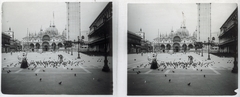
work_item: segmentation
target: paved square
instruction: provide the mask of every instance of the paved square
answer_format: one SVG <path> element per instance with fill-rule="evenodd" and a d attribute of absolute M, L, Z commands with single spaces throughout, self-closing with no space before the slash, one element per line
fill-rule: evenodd
<path fill-rule="evenodd" d="M 27 58 L 29 63 L 34 63 L 29 66 L 29 68 L 25 69 L 20 68 L 20 64 L 18 64 L 17 55 L 21 53 L 13 53 L 12 55 L 9 53 L 2 53 L 2 78 L 1 89 L 3 94 L 68 94 L 99 95 L 108 95 L 112 94 L 112 87 L 113 82 L 112 76 L 112 72 L 102 72 L 102 68 L 104 64 L 104 56 L 89 56 L 81 53 L 81 59 L 77 59 L 77 52 L 74 52 L 72 56 L 70 54 L 63 52 L 46 52 L 41 54 L 34 52 L 29 52 Z M 50 64 L 46 65 L 44 62 L 57 61 L 58 59 L 58 54 L 62 54 L 64 58 L 64 62 L 66 65 L 62 65 L 54 66 Z M 112 71 L 112 58 L 108 56 L 108 66 Z M 43 62 L 41 65 L 36 62 Z"/>
<path fill-rule="evenodd" d="M 181 53 L 172 54 L 164 53 L 158 53 L 157 61 L 160 67 L 156 70 L 150 69 L 150 65 L 148 59 L 149 54 L 144 54 L 142 57 L 141 54 L 129 54 L 128 57 L 128 95 L 233 95 L 237 94 L 233 91 L 239 87 L 237 87 L 238 83 L 237 84 L 238 75 L 231 72 L 233 65 L 233 58 L 223 58 L 211 55 L 211 60 L 206 60 L 207 53 L 202 54 L 204 57 L 192 52 L 190 52 L 185 54 Z M 193 56 L 193 64 L 186 67 L 184 67 L 184 63 L 189 62 L 188 57 L 189 55 Z"/>

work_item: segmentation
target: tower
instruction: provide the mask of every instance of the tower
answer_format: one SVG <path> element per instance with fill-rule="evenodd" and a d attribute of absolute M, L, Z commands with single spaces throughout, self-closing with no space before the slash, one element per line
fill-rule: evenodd
<path fill-rule="evenodd" d="M 208 37 L 211 37 L 211 3 L 197 3 L 198 15 L 198 36 L 197 34 L 198 38 L 198 41 L 204 42 L 205 41 L 207 42 L 208 41 Z"/>
<path fill-rule="evenodd" d="M 66 2 L 67 8 L 67 33 L 68 35 L 67 40 L 71 40 L 73 41 L 74 39 L 77 40 L 77 36 L 81 36 L 81 20 L 80 22 L 81 17 L 80 10 L 81 12 L 80 8 L 80 4 L 82 3 L 78 2 Z"/>

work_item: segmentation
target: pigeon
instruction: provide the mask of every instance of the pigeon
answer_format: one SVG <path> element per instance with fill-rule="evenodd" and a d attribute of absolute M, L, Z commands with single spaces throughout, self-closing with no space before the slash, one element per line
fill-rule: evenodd
<path fill-rule="evenodd" d="M 201 70 L 202 72 L 202 69 Z"/>
<path fill-rule="evenodd" d="M 133 69 L 132 69 L 133 71 L 135 70 Z"/>
<path fill-rule="evenodd" d="M 171 82 L 171 79 L 169 79 L 169 82 Z"/>
<path fill-rule="evenodd" d="M 62 83 L 62 82 L 63 81 L 59 82 L 59 85 L 63 84 Z"/>
<path fill-rule="evenodd" d="M 192 83 L 188 83 L 188 86 L 192 85 L 190 84 Z"/>
<path fill-rule="evenodd" d="M 73 68 L 70 69 L 73 70 Z"/>
<path fill-rule="evenodd" d="M 206 77 L 205 74 L 204 77 Z"/>
<path fill-rule="evenodd" d="M 36 74 L 35 74 L 36 76 L 38 75 Z"/>
<path fill-rule="evenodd" d="M 159 72 L 159 69 L 158 70 Z"/>
<path fill-rule="evenodd" d="M 42 78 L 40 78 L 40 81 L 42 81 Z"/>
<path fill-rule="evenodd" d="M 45 72 L 45 70 L 42 71 Z"/>
<path fill-rule="evenodd" d="M 76 76 L 76 73 L 73 75 Z"/>
<path fill-rule="evenodd" d="M 133 60 L 136 61 L 136 59 Z"/>
<path fill-rule="evenodd" d="M 167 77 L 166 73 L 165 76 L 166 77 Z"/>

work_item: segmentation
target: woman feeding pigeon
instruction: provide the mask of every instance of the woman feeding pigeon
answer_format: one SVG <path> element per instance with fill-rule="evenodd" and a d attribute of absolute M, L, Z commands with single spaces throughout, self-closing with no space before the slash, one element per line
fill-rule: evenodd
<path fill-rule="evenodd" d="M 150 70 L 151 69 L 157 69 L 158 67 L 157 58 L 157 54 L 153 53 L 152 56 L 152 57 L 151 59 L 149 55 L 148 60 L 151 60 L 150 64 L 151 64 Z"/>
<path fill-rule="evenodd" d="M 23 53 L 21 66 L 20 68 L 27 68 L 28 66 L 27 57 L 27 53 Z"/>
<path fill-rule="evenodd" d="M 58 56 L 59 61 L 60 65 L 63 61 L 63 57 L 60 53 Z"/>

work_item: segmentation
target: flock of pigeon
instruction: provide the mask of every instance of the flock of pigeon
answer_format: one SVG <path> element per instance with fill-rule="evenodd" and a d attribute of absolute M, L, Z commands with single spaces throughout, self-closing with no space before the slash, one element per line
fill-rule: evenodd
<path fill-rule="evenodd" d="M 208 68 L 206 67 L 213 66 L 215 63 L 215 62 L 215 61 L 202 60 L 202 62 L 194 60 L 195 61 L 189 62 L 185 62 L 185 60 L 183 61 L 180 57 L 178 62 L 175 61 L 177 60 L 167 62 L 166 60 L 165 62 L 163 61 L 159 62 L 157 59 L 158 63 L 158 68 L 155 70 L 163 72 L 165 70 L 169 70 L 173 73 L 177 73 L 174 71 L 177 69 L 182 69 L 186 70 L 192 68 L 193 68 L 197 71 L 202 72 L 203 70 L 203 68 Z M 150 68 L 151 64 L 151 61 L 150 63 L 137 65 L 135 68 L 132 68 L 132 71 L 136 72 L 136 74 L 140 74 L 141 73 L 140 68 Z M 227 63 L 231 63 L 234 61 L 232 60 L 228 60 Z M 191 82 L 190 82 L 186 85 L 190 86 L 191 84 Z M 169 83 L 173 80 L 169 79 L 168 81 Z M 205 78 L 206 76 L 204 73 L 203 77 Z M 166 77 L 167 77 L 167 74 L 163 75 Z M 145 83 L 147 83 L 146 79 L 144 82 Z M 135 61 L 138 59 L 132 59 Z M 217 63 L 221 63 L 220 62 L 216 62 Z"/>
<path fill-rule="evenodd" d="M 83 60 L 79 60 L 75 59 L 74 61 L 74 59 L 70 60 L 64 59 L 64 61 L 63 62 L 55 61 L 47 60 L 47 62 L 44 58 L 44 60 L 36 61 L 32 60 L 29 62 L 28 63 L 28 68 L 25 69 L 30 70 L 32 71 L 38 68 L 42 68 L 42 72 L 46 72 L 47 71 L 43 68 L 56 68 L 56 69 L 60 67 L 67 67 L 65 68 L 69 70 L 73 70 L 73 68 L 71 67 L 82 65 L 85 63 L 86 63 L 86 62 L 83 58 Z M 4 72 L 4 71 L 8 73 L 8 75 L 11 71 L 12 72 L 9 68 L 10 67 L 20 67 L 21 64 L 19 63 L 12 63 L 8 65 L 6 66 L 8 67 L 2 68 L 2 72 Z M 96 62 L 102 62 L 103 60 L 102 58 L 98 58 Z M 63 84 L 62 83 L 62 81 L 58 82 L 59 85 Z M 39 81 L 42 82 L 43 78 L 40 78 Z M 101 79 L 99 78 L 97 80 L 99 83 Z M 75 72 L 74 74 L 75 78 L 77 75 Z M 35 72 L 35 76 L 38 76 L 37 72 L 36 74 Z M 90 62 L 92 61 L 88 60 L 87 62 Z M 48 58 L 51 59 L 51 57 Z M 92 79 L 95 80 L 95 78 Z M 5 59 L 6 61 L 6 58 Z"/>

